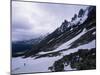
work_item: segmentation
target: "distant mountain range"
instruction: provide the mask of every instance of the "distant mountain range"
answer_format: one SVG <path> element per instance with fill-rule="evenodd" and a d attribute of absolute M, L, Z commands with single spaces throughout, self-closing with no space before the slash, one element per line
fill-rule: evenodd
<path fill-rule="evenodd" d="M 24 52 L 31 50 L 33 46 L 38 44 L 44 37 L 41 36 L 41 37 L 28 40 L 20 41 L 16 41 L 12 42 L 12 56 L 15 56 L 13 57 L 23 55 Z"/>

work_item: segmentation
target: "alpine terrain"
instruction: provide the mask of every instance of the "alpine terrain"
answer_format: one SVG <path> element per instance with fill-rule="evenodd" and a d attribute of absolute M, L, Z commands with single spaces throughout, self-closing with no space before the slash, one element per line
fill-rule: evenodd
<path fill-rule="evenodd" d="M 12 74 L 22 73 L 39 72 L 56 72 L 61 71 L 78 70 L 85 70 L 96 69 L 96 7 L 94 6 L 90 6 L 85 9 L 80 9 L 77 15 L 76 13 L 71 19 L 71 21 L 69 21 L 66 19 L 62 22 L 60 27 L 59 27 L 53 32 L 42 38 L 39 38 L 28 41 L 18 42 L 12 43 L 13 50 L 14 50 L 12 54 L 13 58 L 12 59 Z M 20 52 L 18 52 L 18 49 L 20 48 Z M 20 46 L 22 47 L 18 47 L 19 46 Z"/>

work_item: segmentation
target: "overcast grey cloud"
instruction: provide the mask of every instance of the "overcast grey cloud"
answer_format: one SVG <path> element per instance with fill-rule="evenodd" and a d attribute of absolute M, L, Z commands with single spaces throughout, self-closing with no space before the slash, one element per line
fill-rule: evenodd
<path fill-rule="evenodd" d="M 16 41 L 17 40 L 23 40 L 35 38 L 45 34 L 53 32 L 55 29 L 59 27 L 64 20 L 64 19 L 68 19 L 66 20 L 70 21 L 72 17 L 73 17 L 75 13 L 79 13 L 78 12 L 81 8 L 85 9 L 87 6 L 74 5 L 56 4 L 40 3 L 28 2 L 24 2 L 12 1 L 12 40 Z"/>

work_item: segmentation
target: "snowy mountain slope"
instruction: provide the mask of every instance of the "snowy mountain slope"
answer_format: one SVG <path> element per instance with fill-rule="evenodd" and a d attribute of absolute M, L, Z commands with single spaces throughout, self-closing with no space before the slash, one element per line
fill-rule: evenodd
<path fill-rule="evenodd" d="M 66 42 L 54 50 L 53 51 L 43 52 L 44 53 L 40 52 L 39 54 L 40 54 L 43 53 L 41 54 L 45 53 L 58 51 L 60 50 L 69 48 L 69 44 L 70 44 L 79 38 L 84 34 L 86 33 L 85 30 L 84 28 L 82 32 L 72 39 Z"/>
<path fill-rule="evenodd" d="M 50 51 L 54 50 L 64 43 L 65 43 L 72 39 L 78 35 L 82 32 L 84 28 L 87 30 L 89 30 L 89 28 L 95 27 L 95 21 L 96 23 L 95 18 L 95 16 L 92 17 L 92 15 L 91 17 L 92 13 L 91 12 L 95 11 L 95 8 L 91 7 L 87 7 L 89 8 L 85 9 L 83 14 L 81 14 L 83 16 L 76 17 L 76 19 L 75 19 L 71 22 L 69 22 L 66 20 L 62 23 L 60 27 L 56 29 L 53 33 L 50 34 L 41 41 L 37 46 L 32 49 L 32 51 L 28 52 L 26 56 L 26 57 L 29 56 L 37 54 L 39 52 L 43 52 L 43 51 L 47 52 L 45 51 Z M 77 21 L 78 24 L 76 24 L 76 21 L 77 18 L 81 19 Z M 73 26 L 73 22 L 75 22 L 74 24 Z M 80 13 L 80 12 L 79 10 L 79 15 Z M 91 14 L 91 15 L 89 14 L 90 12 Z M 69 25 L 70 23 L 70 27 Z M 90 34 L 89 32 L 88 34 Z M 89 37 L 91 37 L 90 35 Z M 94 13 L 95 15 L 95 12 Z M 78 23 L 79 22 L 81 23 Z"/>

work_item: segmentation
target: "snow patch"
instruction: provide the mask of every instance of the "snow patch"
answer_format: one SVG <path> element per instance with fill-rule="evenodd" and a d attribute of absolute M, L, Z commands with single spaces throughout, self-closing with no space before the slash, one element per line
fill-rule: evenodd
<path fill-rule="evenodd" d="M 96 33 L 97 32 L 93 32 L 92 35 L 95 35 Z"/>
<path fill-rule="evenodd" d="M 14 58 L 12 58 L 12 74 L 25 73 L 39 72 L 49 72 L 48 67 L 52 66 L 55 61 L 60 59 L 61 57 L 62 59 L 62 56 L 59 56 L 55 57 L 48 57 L 50 58 L 46 57 L 37 59 L 30 58 L 26 58 L 24 59 L 20 57 Z M 26 65 L 24 65 L 25 62 Z"/>
<path fill-rule="evenodd" d="M 72 25 L 77 25 L 78 23 L 79 21 L 80 23 L 80 18 L 76 17 L 78 18 L 71 22 Z"/>
<path fill-rule="evenodd" d="M 71 70 L 75 70 L 77 69 L 72 69 L 70 65 L 66 66 L 64 64 L 64 70 L 66 71 Z"/>
<path fill-rule="evenodd" d="M 48 44 L 55 39 L 54 37 L 53 39 L 51 39 L 48 43 Z"/>
<path fill-rule="evenodd" d="M 64 55 L 70 55 L 68 54 L 76 52 L 80 49 L 88 49 L 95 48 L 96 47 L 95 42 L 97 41 L 94 40 L 89 43 L 84 45 L 82 45 L 76 48 L 70 49 L 66 51 L 60 52 Z"/>

